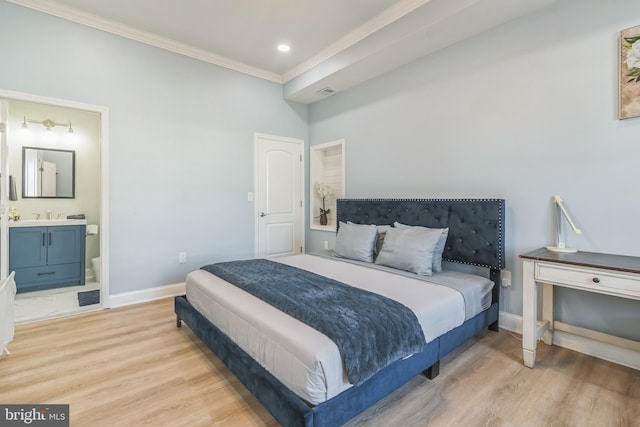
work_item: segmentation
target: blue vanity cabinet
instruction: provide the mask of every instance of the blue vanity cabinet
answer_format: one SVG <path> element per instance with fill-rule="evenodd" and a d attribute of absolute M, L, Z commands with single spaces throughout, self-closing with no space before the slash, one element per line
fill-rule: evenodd
<path fill-rule="evenodd" d="M 85 241 L 86 225 L 65 225 L 58 226 L 11 227 L 9 231 L 9 269 L 15 272 L 17 293 L 85 284 Z"/>

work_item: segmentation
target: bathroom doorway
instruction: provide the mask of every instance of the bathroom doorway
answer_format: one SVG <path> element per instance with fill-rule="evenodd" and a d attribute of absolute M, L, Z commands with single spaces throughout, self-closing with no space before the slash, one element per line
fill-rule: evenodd
<path fill-rule="evenodd" d="M 107 108 L 24 94 L 0 92 L 0 99 L 6 106 L 6 146 L 1 152 L 7 156 L 1 159 L 3 177 L 7 177 L 8 192 L 3 191 L 7 186 L 4 182 L 0 196 L 4 210 L 0 223 L 3 250 L 0 254 L 0 275 L 5 278 L 10 272 L 10 257 L 15 268 L 15 255 L 12 259 L 10 235 L 15 235 L 15 230 L 35 227 L 53 232 L 58 227 L 84 225 L 81 242 L 82 250 L 72 267 L 76 272 L 73 281 L 43 284 L 29 282 L 18 286 L 15 307 L 16 323 L 24 323 L 75 314 L 108 307 L 108 230 L 107 128 L 108 112 Z M 44 177 L 45 165 L 52 162 L 57 163 L 55 190 L 49 187 L 48 192 L 31 193 L 23 186 L 31 180 L 38 182 Z M 29 169 L 42 173 L 31 178 L 25 175 Z M 25 159 L 33 160 L 37 167 L 29 168 Z M 62 160 L 66 156 L 72 160 Z"/>

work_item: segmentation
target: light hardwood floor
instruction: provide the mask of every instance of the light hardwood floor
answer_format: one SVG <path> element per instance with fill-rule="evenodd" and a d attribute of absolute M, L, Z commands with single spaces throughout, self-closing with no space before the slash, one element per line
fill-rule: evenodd
<path fill-rule="evenodd" d="M 154 302 L 19 326 L 10 348 L 13 354 L 0 360 L 0 403 L 33 403 L 70 404 L 71 426 L 277 426 L 277 422 L 186 326 L 176 329 L 172 298 Z M 522 365 L 520 340 L 505 331 L 497 333 L 488 332 L 466 344 L 442 363 L 440 376 L 431 381 L 419 376 L 389 397 L 351 421 L 350 426 L 640 426 L 640 372 L 565 349 L 539 344 L 536 368 L 532 370 Z"/>

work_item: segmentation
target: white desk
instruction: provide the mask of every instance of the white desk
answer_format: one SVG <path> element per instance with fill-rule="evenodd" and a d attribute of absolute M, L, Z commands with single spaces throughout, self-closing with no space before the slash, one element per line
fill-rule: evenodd
<path fill-rule="evenodd" d="M 553 320 L 553 287 L 560 286 L 631 299 L 640 300 L 640 257 L 635 257 L 585 252 L 571 254 L 552 252 L 543 248 L 520 256 L 523 260 L 523 354 L 524 364 L 533 369 L 536 358 L 536 341 L 542 337 L 545 344 L 552 345 L 554 329 L 563 331 L 635 350 L 640 352 L 640 342 L 629 340 Z M 542 320 L 538 321 L 538 284 L 542 285 Z"/>

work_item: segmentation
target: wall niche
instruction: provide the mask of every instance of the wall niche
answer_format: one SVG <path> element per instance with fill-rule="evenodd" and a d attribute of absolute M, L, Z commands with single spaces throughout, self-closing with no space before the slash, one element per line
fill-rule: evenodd
<path fill-rule="evenodd" d="M 310 146 L 310 225 L 310 229 L 336 232 L 336 199 L 345 197 L 345 139 Z M 326 212 L 326 225 L 322 214 Z M 323 195 L 326 195 L 323 202 Z"/>

